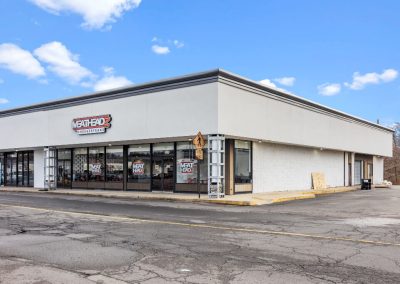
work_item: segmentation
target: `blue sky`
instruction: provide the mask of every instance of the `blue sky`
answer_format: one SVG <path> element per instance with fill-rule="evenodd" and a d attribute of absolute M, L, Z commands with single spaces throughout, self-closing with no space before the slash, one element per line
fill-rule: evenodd
<path fill-rule="evenodd" d="M 400 19 L 398 15 L 400 1 L 360 1 L 328 1 L 310 0 L 306 1 L 264 0 L 241 1 L 229 0 L 208 1 L 166 0 L 14 0 L 0 0 L 0 110 L 44 101 L 90 93 L 94 91 L 135 83 L 140 83 L 219 67 L 257 81 L 283 89 L 300 96 L 372 121 L 380 119 L 382 124 L 388 125 L 400 120 L 400 81 L 398 74 L 400 67 Z"/>

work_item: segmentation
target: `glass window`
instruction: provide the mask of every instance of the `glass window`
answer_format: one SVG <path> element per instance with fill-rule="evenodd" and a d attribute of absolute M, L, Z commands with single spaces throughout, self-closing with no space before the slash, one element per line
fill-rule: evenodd
<path fill-rule="evenodd" d="M 4 185 L 4 154 L 2 153 L 0 153 L 0 185 Z"/>
<path fill-rule="evenodd" d="M 105 174 L 104 159 L 105 158 L 104 151 L 104 147 L 96 147 L 94 148 L 89 148 L 89 161 L 88 176 L 88 180 L 91 182 L 104 182 L 105 178 Z"/>
<path fill-rule="evenodd" d="M 29 184 L 28 178 L 29 174 L 29 163 L 28 165 L 29 159 L 29 153 L 27 152 L 26 151 L 23 155 L 23 184 L 24 186 L 28 186 Z"/>
<path fill-rule="evenodd" d="M 235 158 L 234 156 L 235 162 L 235 183 L 252 183 L 252 165 L 251 142 L 247 141 L 243 141 L 235 140 Z"/>
<path fill-rule="evenodd" d="M 208 182 L 208 147 L 207 142 L 203 150 L 203 161 L 202 159 L 199 163 L 200 173 L 200 183 L 203 184 L 207 184 Z"/>
<path fill-rule="evenodd" d="M 16 186 L 17 176 L 17 153 L 9 153 L 5 155 L 6 163 L 6 169 L 5 167 L 6 172 L 5 181 L 6 185 L 12 186 Z"/>
<path fill-rule="evenodd" d="M 34 154 L 33 152 L 29 152 L 28 155 L 29 164 L 28 167 L 28 176 L 29 178 L 28 185 L 32 187 L 34 186 Z"/>
<path fill-rule="evenodd" d="M 17 155 L 17 172 L 18 170 L 17 176 L 18 186 L 23 186 L 23 173 L 24 175 L 23 166 L 23 159 L 24 157 L 23 152 L 18 152 Z"/>
<path fill-rule="evenodd" d="M 107 147 L 106 150 L 106 161 L 107 169 L 106 174 L 107 182 L 117 182 L 122 183 L 123 181 L 123 149 L 122 145 L 117 147 Z"/>
<path fill-rule="evenodd" d="M 205 184 L 207 183 L 208 173 L 208 159 L 207 150 L 208 146 L 206 144 L 203 150 L 203 160 L 199 161 L 195 159 L 195 148 L 192 142 L 177 142 L 177 160 L 176 164 L 177 168 L 177 183 L 190 184 L 197 183 L 197 171 L 200 167 L 200 183 Z"/>
<path fill-rule="evenodd" d="M 128 182 L 133 183 L 150 183 L 151 175 L 151 169 L 150 148 L 150 144 L 144 144 L 142 145 L 133 145 L 129 146 L 128 151 Z"/>
<path fill-rule="evenodd" d="M 174 143 L 159 143 L 153 145 L 153 154 L 154 156 L 158 156 L 173 155 L 174 153 Z"/>
<path fill-rule="evenodd" d="M 73 150 L 73 181 L 80 182 L 86 182 L 88 179 L 88 174 L 87 176 L 88 171 L 87 166 L 87 148 L 77 148 Z"/>
<path fill-rule="evenodd" d="M 190 142 L 178 142 L 177 145 L 177 158 L 176 162 L 177 172 L 177 183 L 186 184 L 193 184 L 197 183 L 197 161 L 195 158 L 195 152 L 193 144 Z"/>

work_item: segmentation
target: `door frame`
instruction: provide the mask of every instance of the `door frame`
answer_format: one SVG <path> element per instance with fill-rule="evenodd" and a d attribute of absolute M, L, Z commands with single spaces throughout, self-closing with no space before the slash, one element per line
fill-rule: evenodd
<path fill-rule="evenodd" d="M 153 156 L 151 162 L 151 191 L 171 192 L 175 193 L 175 183 L 176 185 L 175 178 L 175 172 L 176 168 L 175 161 L 175 157 L 173 156 L 159 155 L 161 156 Z M 165 190 L 164 176 L 166 160 L 171 160 L 172 162 L 173 169 L 172 184 L 173 182 L 172 190 Z M 160 188 L 155 189 L 154 186 L 154 174 L 153 176 L 154 170 L 154 163 L 157 162 L 161 162 L 162 174 L 160 178 Z"/>

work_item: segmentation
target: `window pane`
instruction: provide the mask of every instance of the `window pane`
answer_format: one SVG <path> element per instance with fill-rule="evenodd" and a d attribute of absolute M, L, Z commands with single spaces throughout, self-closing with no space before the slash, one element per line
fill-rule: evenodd
<path fill-rule="evenodd" d="M 119 147 L 107 147 L 106 150 L 106 159 L 107 171 L 106 175 L 107 179 L 107 182 L 117 182 L 122 183 L 123 181 L 123 147 L 121 146 Z"/>
<path fill-rule="evenodd" d="M 18 186 L 22 186 L 23 184 L 23 152 L 18 152 L 17 157 L 18 155 L 18 161 L 17 159 L 18 166 L 17 164 L 18 172 Z"/>
<path fill-rule="evenodd" d="M 153 155 L 173 155 L 174 151 L 174 143 L 159 143 L 153 145 Z"/>
<path fill-rule="evenodd" d="M 252 181 L 252 174 L 251 147 L 251 142 L 245 141 L 240 141 L 236 140 L 235 143 L 235 183 L 251 183 Z"/>
<path fill-rule="evenodd" d="M 89 148 L 89 176 L 88 178 L 90 182 L 104 182 L 105 178 L 104 157 L 104 147 L 97 147 L 95 148 Z"/>
<path fill-rule="evenodd" d="M 4 154 L 0 153 L 0 185 L 4 185 Z"/>
<path fill-rule="evenodd" d="M 33 187 L 34 185 L 34 154 L 33 152 L 29 152 L 28 156 L 29 162 L 28 168 L 29 174 L 29 186 Z"/>
<path fill-rule="evenodd" d="M 197 161 L 195 158 L 195 152 L 193 144 L 190 142 L 178 142 L 177 145 L 177 159 L 176 163 L 177 169 L 177 183 L 186 184 L 193 184 L 197 183 Z"/>
<path fill-rule="evenodd" d="M 150 183 L 151 162 L 150 157 L 150 144 L 145 144 L 143 145 L 133 145 L 129 146 L 128 151 L 128 182 L 133 183 Z"/>
<path fill-rule="evenodd" d="M 78 148 L 73 150 L 73 181 L 80 182 L 86 182 L 87 180 L 87 149 L 85 148 Z"/>

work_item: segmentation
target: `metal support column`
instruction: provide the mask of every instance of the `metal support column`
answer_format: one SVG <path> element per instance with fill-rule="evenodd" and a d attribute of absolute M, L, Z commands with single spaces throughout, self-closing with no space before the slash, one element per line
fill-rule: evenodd
<path fill-rule="evenodd" d="M 209 135 L 208 138 L 208 198 L 223 198 L 225 194 L 225 136 L 216 134 L 218 135 Z"/>
<path fill-rule="evenodd" d="M 57 186 L 57 171 L 56 167 L 57 162 L 56 155 L 56 149 L 53 147 L 45 147 L 44 150 L 44 190 L 55 190 Z"/>

